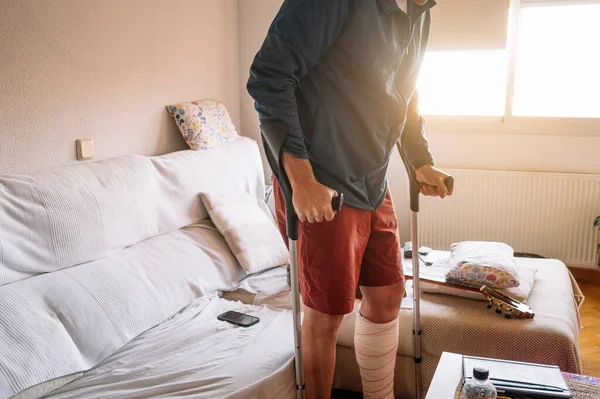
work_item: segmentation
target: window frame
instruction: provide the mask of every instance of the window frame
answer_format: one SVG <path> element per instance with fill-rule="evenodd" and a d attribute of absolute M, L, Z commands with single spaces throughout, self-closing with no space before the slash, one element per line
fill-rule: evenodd
<path fill-rule="evenodd" d="M 600 4 L 600 0 L 510 0 L 509 11 L 507 50 L 508 58 L 506 96 L 504 116 L 476 116 L 458 115 L 454 116 L 429 114 L 423 114 L 427 131 L 436 132 L 459 133 L 491 133 L 514 134 L 547 135 L 592 136 L 600 136 L 600 118 L 560 117 L 540 117 L 518 116 L 513 115 L 513 107 L 518 49 L 519 51 L 520 13 L 522 8 L 551 6 L 570 5 Z"/>

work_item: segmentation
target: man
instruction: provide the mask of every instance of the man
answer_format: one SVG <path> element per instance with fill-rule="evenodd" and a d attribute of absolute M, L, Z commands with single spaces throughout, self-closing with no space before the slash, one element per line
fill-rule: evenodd
<path fill-rule="evenodd" d="M 263 125 L 278 124 L 286 130 L 279 160 L 270 159 L 271 166 L 277 168 L 280 160 L 292 187 L 294 207 L 301 223 L 298 242 L 301 294 L 307 307 L 302 327 L 307 399 L 329 398 L 333 379 L 337 334 L 343 315 L 353 311 L 356 288 L 360 285 L 362 300 L 355 328 L 355 344 L 365 398 L 393 398 L 394 369 L 398 339 L 398 311 L 404 292 L 404 285 L 396 216 L 385 176 L 392 151 L 399 139 L 419 181 L 426 184 L 422 194 L 444 197 L 450 195 L 443 182 L 448 175 L 434 168 L 417 105 L 416 82 L 428 39 L 430 19 L 429 10 L 435 3 L 431 0 L 396 1 L 392 0 L 285 0 L 252 66 L 248 87 Z M 278 189 L 276 204 L 280 229 L 285 236 L 284 200 Z M 345 195 L 345 206 L 336 216 L 330 201 L 340 192 Z"/>

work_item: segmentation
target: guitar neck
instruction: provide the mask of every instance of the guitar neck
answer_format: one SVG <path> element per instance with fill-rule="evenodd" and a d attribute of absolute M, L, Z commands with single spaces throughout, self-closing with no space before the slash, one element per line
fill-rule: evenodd
<path fill-rule="evenodd" d="M 533 318 L 535 314 L 530 307 L 483 284 L 466 282 L 454 280 L 437 280 L 433 278 L 421 277 L 420 280 L 421 281 L 437 285 L 459 289 L 471 292 L 477 292 L 488 299 L 490 303 L 487 308 L 491 308 L 493 302 L 494 303 L 499 306 L 496 312 L 501 313 L 500 306 L 504 306 L 504 309 L 509 309 L 509 313 L 505 314 L 507 318 L 515 317 L 522 318 Z M 412 277 L 408 272 L 406 278 L 411 279 Z"/>
<path fill-rule="evenodd" d="M 479 292 L 480 292 L 482 287 L 484 286 L 483 284 L 475 283 L 464 282 L 455 280 L 450 280 L 446 283 L 448 283 L 448 285 L 455 286 L 472 290 Z"/>

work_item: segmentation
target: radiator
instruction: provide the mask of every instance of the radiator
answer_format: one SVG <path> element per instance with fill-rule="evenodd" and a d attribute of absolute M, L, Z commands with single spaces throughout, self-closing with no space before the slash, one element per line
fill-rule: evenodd
<path fill-rule="evenodd" d="M 593 226 L 595 217 L 600 215 L 600 175 L 470 170 L 447 170 L 455 177 L 456 191 L 452 197 L 445 199 L 421 197 L 421 208 L 418 219 L 420 244 L 438 249 L 448 249 L 453 242 L 472 240 L 506 242 L 518 252 L 532 253 L 561 260 L 569 266 L 594 268 L 598 267 L 598 229 Z"/>

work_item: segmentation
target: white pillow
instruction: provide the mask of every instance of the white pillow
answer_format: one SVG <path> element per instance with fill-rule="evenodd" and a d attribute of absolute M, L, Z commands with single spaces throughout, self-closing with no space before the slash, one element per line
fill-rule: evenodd
<path fill-rule="evenodd" d="M 214 224 L 223 236 L 242 267 L 249 274 L 255 273 L 265 269 L 289 263 L 289 253 L 281 235 L 272 218 L 259 205 L 260 200 L 264 204 L 264 200 L 255 198 L 246 193 L 232 194 L 216 193 L 212 194 L 201 193 L 202 200 Z"/>

